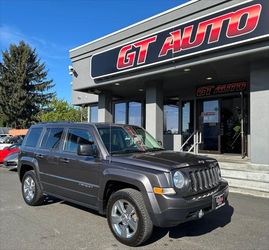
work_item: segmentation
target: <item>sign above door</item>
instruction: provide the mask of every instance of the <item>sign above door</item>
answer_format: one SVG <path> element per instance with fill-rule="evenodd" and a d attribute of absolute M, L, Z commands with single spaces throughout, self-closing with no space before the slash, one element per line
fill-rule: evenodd
<path fill-rule="evenodd" d="M 247 82 L 239 82 L 235 83 L 221 84 L 215 85 L 211 85 L 199 87 L 196 90 L 196 96 L 199 97 L 210 96 L 224 94 L 239 92 L 241 92 L 247 90 L 247 86 L 248 86 Z"/>

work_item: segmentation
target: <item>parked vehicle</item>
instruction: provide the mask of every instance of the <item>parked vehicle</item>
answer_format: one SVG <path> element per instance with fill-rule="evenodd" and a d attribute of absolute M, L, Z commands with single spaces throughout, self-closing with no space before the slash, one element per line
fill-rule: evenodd
<path fill-rule="evenodd" d="M 11 136 L 7 134 L 0 134 L 0 143 L 4 143 L 3 142 L 5 139 L 6 138 Z"/>
<path fill-rule="evenodd" d="M 0 150 L 1 150 L 14 144 L 21 144 L 23 140 L 24 136 L 16 136 L 12 137 L 12 136 L 10 137 L 6 137 L 3 142 L 4 143 L 0 144 Z"/>
<path fill-rule="evenodd" d="M 22 135 L 18 136 L 14 136 L 7 139 L 7 143 L 16 144 L 14 143 L 18 144 L 21 144 L 24 138 L 24 136 L 20 136 Z"/>
<path fill-rule="evenodd" d="M 5 158 L 9 155 L 13 153 L 21 151 L 20 150 L 20 148 L 21 144 L 14 144 L 12 145 L 7 147 L 1 150 L 0 151 L 0 164 L 2 164 L 3 163 Z"/>
<path fill-rule="evenodd" d="M 147 240 L 151 235 L 154 226 L 161 227 L 167 227 L 174 226 L 186 221 L 200 218 L 224 205 L 228 196 L 228 183 L 221 178 L 218 162 L 214 159 L 203 156 L 164 150 L 156 140 L 142 128 L 136 126 L 124 125 L 69 123 L 46 123 L 32 126 L 29 131 L 23 143 L 19 157 L 18 173 L 22 186 L 22 194 L 26 203 L 32 206 L 42 204 L 44 194 L 50 195 L 97 210 L 101 214 L 106 214 L 109 226 L 114 236 L 121 242 L 129 246 L 137 246 Z"/>
<path fill-rule="evenodd" d="M 19 152 L 14 152 L 16 153 L 12 153 L 9 155 L 4 159 L 4 164 L 3 162 L 4 167 L 10 169 L 8 170 L 13 170 L 17 169 L 18 162 L 18 158 Z"/>

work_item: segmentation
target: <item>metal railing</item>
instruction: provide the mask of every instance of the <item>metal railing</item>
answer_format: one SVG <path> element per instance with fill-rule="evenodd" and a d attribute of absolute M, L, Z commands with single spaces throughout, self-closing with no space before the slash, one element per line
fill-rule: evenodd
<path fill-rule="evenodd" d="M 200 131 L 194 131 L 181 146 L 179 150 L 180 151 L 184 151 L 184 148 L 191 139 L 193 138 L 193 143 L 189 149 L 188 148 L 187 152 L 191 152 L 193 151 L 196 155 L 198 152 L 198 145 L 201 144 L 202 140 L 202 135 Z"/>

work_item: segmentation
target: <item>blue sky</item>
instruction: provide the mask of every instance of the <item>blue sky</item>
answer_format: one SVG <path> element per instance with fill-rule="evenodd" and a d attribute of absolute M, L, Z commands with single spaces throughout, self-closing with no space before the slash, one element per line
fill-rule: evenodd
<path fill-rule="evenodd" d="M 21 40 L 25 41 L 38 51 L 37 52 L 42 61 L 46 63 L 49 74 L 48 78 L 53 79 L 55 84 L 55 89 L 57 96 L 71 102 L 71 78 L 68 73 L 68 66 L 70 62 L 68 50 L 73 48 L 115 31 L 171 8 L 176 7 L 187 0 L 0 0 L 0 51 L 4 50 L 8 48 L 10 43 L 17 43 Z"/>

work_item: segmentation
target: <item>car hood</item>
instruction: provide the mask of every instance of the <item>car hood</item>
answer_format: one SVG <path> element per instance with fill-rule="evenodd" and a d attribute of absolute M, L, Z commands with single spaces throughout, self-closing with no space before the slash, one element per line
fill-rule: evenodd
<path fill-rule="evenodd" d="M 156 151 L 158 152 L 137 153 L 133 154 L 129 154 L 117 156 L 112 156 L 111 161 L 117 163 L 128 164 L 140 167 L 148 168 L 158 170 L 165 171 L 169 171 L 173 169 L 206 164 L 204 163 L 209 162 L 213 162 L 217 160 L 204 156 L 191 154 L 191 153 L 178 152 L 172 151 Z"/>

